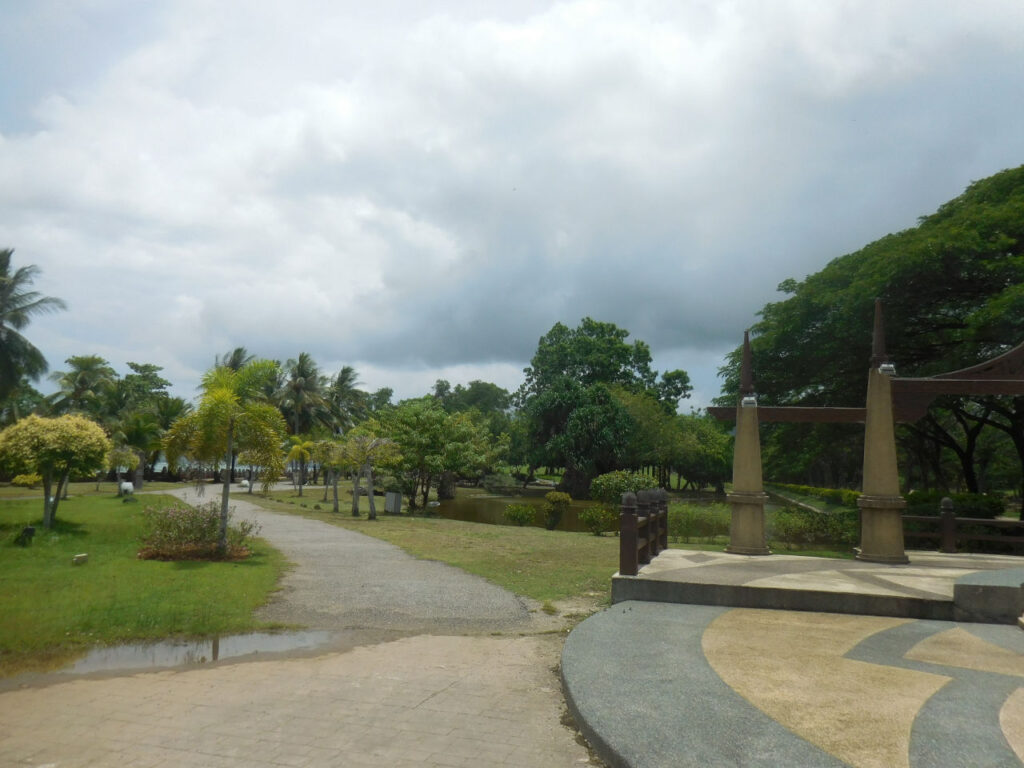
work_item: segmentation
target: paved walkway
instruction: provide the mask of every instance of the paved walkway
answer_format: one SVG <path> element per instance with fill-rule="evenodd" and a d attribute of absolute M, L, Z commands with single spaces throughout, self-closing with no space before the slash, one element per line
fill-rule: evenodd
<path fill-rule="evenodd" d="M 539 768 L 593 764 L 572 730 L 560 724 L 564 706 L 556 674 L 562 635 L 538 633 L 538 624 L 521 599 L 483 580 L 439 563 L 417 560 L 388 544 L 317 521 L 270 513 L 237 498 L 235 516 L 259 521 L 266 536 L 294 563 L 275 599 L 261 612 L 262 618 L 334 631 L 340 639 L 335 650 L 315 656 L 238 661 L 133 675 L 45 676 L 26 688 L 0 693 L 0 766 L 113 766 L 226 768 L 230 766 L 515 766 Z"/>
<path fill-rule="evenodd" d="M 931 768 L 942 766 L 1019 766 L 1024 758 L 1024 632 L 1012 625 L 973 624 L 867 616 L 625 601 L 585 620 L 570 634 L 563 651 L 562 672 L 571 706 L 592 744 L 614 766 L 638 768 L 677 768 L 688 766 Z"/>

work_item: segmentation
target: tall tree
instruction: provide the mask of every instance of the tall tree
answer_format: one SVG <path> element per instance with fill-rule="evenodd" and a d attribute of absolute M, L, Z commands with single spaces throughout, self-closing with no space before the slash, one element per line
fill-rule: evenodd
<path fill-rule="evenodd" d="M 408 400 L 385 412 L 380 419 L 382 436 L 390 438 L 397 444 L 401 457 L 396 470 L 402 477 L 411 510 L 417 507 L 417 493 L 423 506 L 427 505 L 431 489 L 444 473 L 469 473 L 492 464 L 496 453 L 506 448 L 501 441 L 494 441 L 483 425 L 476 422 L 471 413 L 447 414 L 433 398 L 429 396 L 415 400 Z"/>
<path fill-rule="evenodd" d="M 358 388 L 360 383 L 355 369 L 351 366 L 343 366 L 336 375 L 332 377 L 326 393 L 326 397 L 334 427 L 336 431 L 344 432 L 352 428 L 360 421 L 366 418 L 368 411 L 368 394 Z"/>
<path fill-rule="evenodd" d="M 65 362 L 70 368 L 66 371 L 56 371 L 49 377 L 58 384 L 59 390 L 50 397 L 50 406 L 55 413 L 84 413 L 101 420 L 104 410 L 103 399 L 117 379 L 117 375 L 106 359 L 96 355 L 81 355 L 68 358 Z"/>
<path fill-rule="evenodd" d="M 823 269 L 801 281 L 785 280 L 778 289 L 788 297 L 765 306 L 753 331 L 752 347 L 757 391 L 762 404 L 863 406 L 865 370 L 870 356 L 873 303 L 877 296 L 884 302 L 888 352 L 901 376 L 926 376 L 978 364 L 1010 349 L 1024 338 L 1024 166 L 1020 166 L 971 184 L 964 193 L 920 220 L 916 227 L 875 241 L 860 250 L 833 260 Z M 916 425 L 917 438 L 937 446 L 950 439 L 958 442 L 960 456 L 974 455 L 970 446 L 983 437 L 970 426 L 977 422 L 1004 432 L 1014 445 L 1024 473 L 1024 397 L 981 398 L 947 398 L 936 401 L 931 425 Z M 832 467 L 856 482 L 861 452 L 850 446 L 857 436 L 833 424 L 810 429 L 796 425 L 778 425 L 764 430 L 766 460 L 787 455 L 771 446 L 784 438 L 806 458 L 785 468 L 790 479 L 802 480 L 816 468 Z M 726 404 L 733 404 L 738 387 L 739 350 L 735 351 L 724 369 Z M 964 426 L 939 430 L 939 425 L 953 425 L 950 414 Z"/>
<path fill-rule="evenodd" d="M 541 339 L 530 366 L 524 370 L 527 378 L 515 397 L 528 421 L 529 441 L 535 446 L 530 459 L 566 468 L 561 487 L 577 498 L 586 498 L 592 478 L 620 467 L 625 458 L 631 423 L 629 415 L 612 391 L 616 386 L 630 392 L 650 392 L 658 397 L 657 372 L 652 369 L 650 348 L 642 341 L 627 342 L 629 332 L 612 324 L 585 318 L 575 330 L 558 323 Z M 667 397 L 678 391 L 685 394 L 688 381 L 684 372 L 677 372 L 664 384 Z"/>
<path fill-rule="evenodd" d="M 48 371 L 48 365 L 42 353 L 21 333 L 34 316 L 66 309 L 66 305 L 61 299 L 44 296 L 29 288 L 41 271 L 37 266 L 29 265 L 14 269 L 11 262 L 13 254 L 13 249 L 0 249 L 0 403 L 3 403 L 23 378 L 34 381 Z"/>
<path fill-rule="evenodd" d="M 223 366 L 213 368 L 204 375 L 202 382 L 202 395 L 198 408 L 175 424 L 165 441 L 169 462 L 173 464 L 178 457 L 183 455 L 196 460 L 207 460 L 219 455 L 224 460 L 224 471 L 219 538 L 220 551 L 226 550 L 226 542 L 230 487 L 229 469 L 235 449 L 266 453 L 279 447 L 286 430 L 280 411 L 266 399 L 266 382 L 276 377 L 277 363 L 269 360 L 253 360 L 236 370 Z"/>
<path fill-rule="evenodd" d="M 285 363 L 284 370 L 285 378 L 279 394 L 279 404 L 293 435 L 308 433 L 317 425 L 329 425 L 331 420 L 330 407 L 325 391 L 325 379 L 321 374 L 318 365 L 309 353 L 303 352 L 295 359 L 290 359 Z"/>
<path fill-rule="evenodd" d="M 250 354 L 244 346 L 240 346 L 223 355 L 215 355 L 214 367 L 227 367 L 235 371 L 239 370 L 245 365 L 255 359 L 254 355 Z"/>

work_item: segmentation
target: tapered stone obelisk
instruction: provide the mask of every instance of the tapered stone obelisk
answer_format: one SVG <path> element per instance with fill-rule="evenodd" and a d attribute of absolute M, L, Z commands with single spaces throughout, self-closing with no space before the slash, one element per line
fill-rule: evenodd
<path fill-rule="evenodd" d="M 758 415 L 752 377 L 752 362 L 748 330 L 744 335 L 741 370 L 740 402 L 737 407 L 736 430 L 733 469 L 733 490 L 726 498 L 731 507 L 730 544 L 725 548 L 728 553 L 751 555 L 769 555 L 770 551 L 766 544 L 764 514 L 764 504 L 767 499 L 763 487 Z"/>
<path fill-rule="evenodd" d="M 900 495 L 894 428 L 891 381 L 894 371 L 886 356 L 881 301 L 876 299 L 871 357 L 867 391 L 863 471 L 863 491 L 858 501 L 861 512 L 861 544 L 856 559 L 875 562 L 900 564 L 909 562 L 904 549 L 903 525 L 901 515 L 906 503 Z"/>

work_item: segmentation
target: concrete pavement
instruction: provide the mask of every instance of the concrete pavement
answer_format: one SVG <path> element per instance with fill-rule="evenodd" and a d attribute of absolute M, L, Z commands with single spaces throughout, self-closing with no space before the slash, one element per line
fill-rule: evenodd
<path fill-rule="evenodd" d="M 562 655 L 562 674 L 570 707 L 588 740 L 610 765 L 637 768 L 680 768 L 684 766 L 847 766 L 889 768 L 934 768 L 944 766 L 1019 766 L 1024 758 L 1024 634 L 1016 626 L 960 623 L 866 616 L 625 601 L 585 620 L 568 637 Z"/>
<path fill-rule="evenodd" d="M 523 768 L 594 765 L 573 730 L 561 724 L 564 706 L 556 671 L 563 634 L 550 632 L 550 619 L 530 612 L 522 600 L 490 583 L 440 563 L 418 560 L 390 545 L 325 523 L 268 512 L 235 498 L 236 517 L 255 519 L 263 526 L 262 534 L 282 549 L 294 565 L 272 602 L 260 613 L 266 619 L 333 631 L 339 639 L 328 652 L 248 657 L 198 666 L 135 674 L 105 672 L 72 678 L 59 674 L 38 676 L 0 694 L 0 766 L 138 766 L 148 768 L 255 766 L 345 766 L 505 766 Z"/>

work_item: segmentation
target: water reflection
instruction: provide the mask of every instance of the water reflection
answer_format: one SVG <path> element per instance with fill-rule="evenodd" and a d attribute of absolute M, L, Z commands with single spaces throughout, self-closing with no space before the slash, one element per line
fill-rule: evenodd
<path fill-rule="evenodd" d="M 269 633 L 253 633 L 195 640 L 182 640 L 132 644 L 94 649 L 71 666 L 60 671 L 70 674 L 80 674 L 103 671 L 156 668 L 198 664 L 256 653 L 278 652 L 313 648 L 328 643 L 331 633 L 324 631 L 301 632 Z"/>
<path fill-rule="evenodd" d="M 504 517 L 504 511 L 509 504 L 529 504 L 539 510 L 533 525 L 537 527 L 543 527 L 544 516 L 542 509 L 544 502 L 544 494 L 552 489 L 545 489 L 537 491 L 530 489 L 525 496 L 494 496 L 482 492 L 478 494 L 460 492 L 455 499 L 442 501 L 437 509 L 437 514 L 445 518 L 473 522 L 502 525 L 508 524 Z M 584 509 L 596 503 L 592 501 L 573 501 L 555 530 L 574 531 L 583 531 L 587 529 L 579 521 L 579 513 Z"/>

